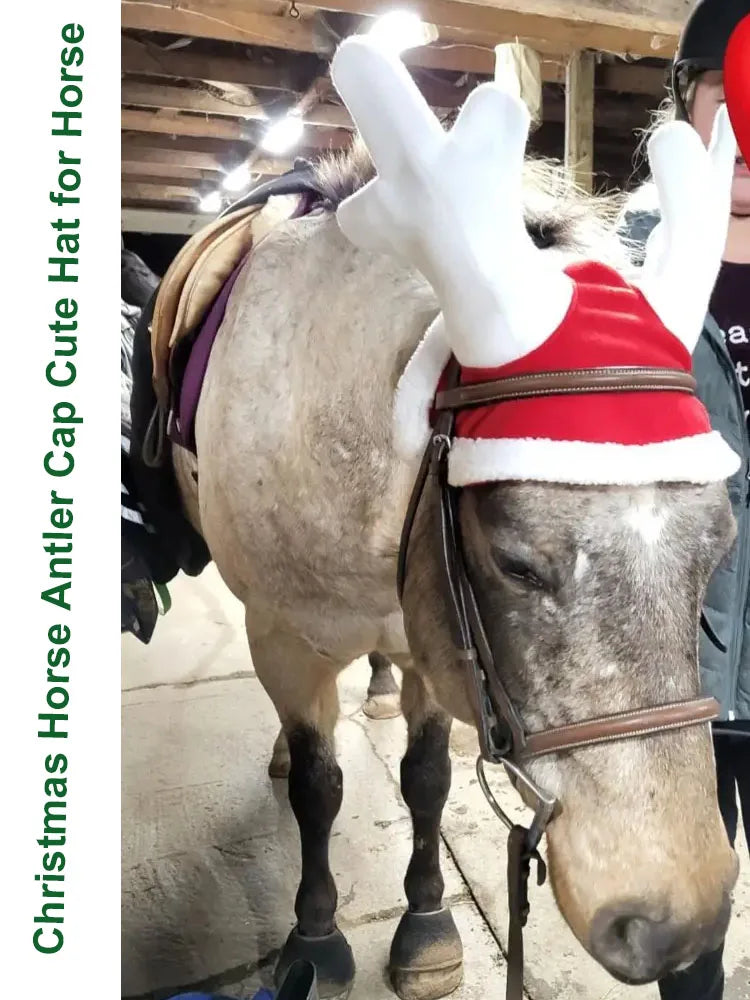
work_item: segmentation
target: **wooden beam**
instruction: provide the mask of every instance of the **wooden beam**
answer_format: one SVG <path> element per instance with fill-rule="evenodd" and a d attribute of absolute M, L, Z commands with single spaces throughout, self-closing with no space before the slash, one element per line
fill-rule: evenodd
<path fill-rule="evenodd" d="M 241 84 L 253 89 L 283 90 L 295 94 L 302 90 L 301 73 L 292 65 L 280 61 L 272 67 L 258 60 L 220 53 L 194 53 L 190 48 L 169 50 L 126 36 L 121 37 L 121 67 L 123 72 L 164 78 L 195 80 L 224 84 Z M 446 39 L 432 46 L 418 48 L 405 53 L 409 64 L 415 67 L 449 70 L 492 76 L 494 69 L 494 46 L 496 39 L 479 40 L 481 44 L 458 44 Z M 656 96 L 663 92 L 666 75 L 666 68 L 622 63 L 597 67 L 597 86 L 603 89 L 626 93 L 642 93 Z M 426 78 L 420 80 L 420 87 L 430 105 L 438 107 L 455 107 L 460 105 L 467 95 L 466 87 L 456 88 L 446 81 Z M 565 83 L 565 66 L 561 58 L 548 55 L 542 60 L 542 82 Z"/>
<path fill-rule="evenodd" d="M 167 145 L 158 145 L 158 141 L 161 137 L 157 135 L 144 135 L 139 136 L 127 135 L 122 138 L 122 159 L 152 165 L 179 163 L 192 169 L 209 170 L 216 172 L 224 172 L 237 164 L 238 157 L 223 149 L 216 152 L 181 148 L 171 143 Z M 148 146 L 132 142 L 134 138 L 147 138 L 153 138 L 154 146 Z"/>
<path fill-rule="evenodd" d="M 404 60 L 409 66 L 465 73 L 472 73 L 484 76 L 493 76 L 495 67 L 494 45 L 498 43 L 498 39 L 494 37 L 488 45 L 458 44 L 446 41 L 406 51 L 403 55 Z M 541 65 L 542 78 L 544 82 L 562 83 L 564 79 L 564 64 L 547 58 Z"/>
<path fill-rule="evenodd" d="M 203 189 L 208 190 L 219 185 L 220 181 L 215 175 L 213 179 L 191 178 L 187 176 L 178 177 L 161 174 L 142 173 L 128 165 L 122 164 L 122 184 L 139 185 L 146 185 L 169 188 L 175 186 L 181 188 L 190 188 L 198 195 Z"/>
<path fill-rule="evenodd" d="M 167 84 L 146 83 L 124 79 L 121 88 L 121 104 L 175 111 L 186 111 L 256 120 L 266 120 L 267 116 L 262 103 L 251 98 L 244 100 L 231 100 L 199 88 L 171 86 Z"/>
<path fill-rule="evenodd" d="M 593 178 L 594 95 L 594 77 L 595 61 L 593 52 L 584 51 L 573 55 L 568 62 L 566 88 L 565 115 L 565 162 L 566 170 L 577 185 L 588 192 L 592 192 Z"/>
<path fill-rule="evenodd" d="M 188 49 L 167 50 L 123 35 L 121 41 L 121 67 L 123 72 L 164 79 L 181 79 L 224 84 L 243 84 L 255 90 L 283 90 L 293 99 L 303 90 L 302 67 L 280 63 L 275 66 L 269 66 L 252 59 L 242 59 L 231 55 L 194 53 Z M 459 72 L 472 72 L 472 66 L 481 63 L 482 70 L 473 69 L 491 76 L 493 55 L 492 46 L 480 50 L 465 45 L 455 49 L 451 47 L 418 48 L 407 54 L 411 65 L 433 69 L 453 69 Z M 437 107 L 456 107 L 462 104 L 468 93 L 467 86 L 455 87 L 447 81 L 426 77 L 423 73 L 419 86 L 430 105 Z M 564 67 L 548 62 L 545 66 L 545 82 L 564 82 Z"/>
<path fill-rule="evenodd" d="M 178 156 L 168 155 L 162 150 L 127 151 L 122 161 L 121 168 L 123 176 L 142 175 L 157 176 L 174 180 L 202 181 L 218 183 L 233 167 L 206 169 L 196 168 L 185 163 L 185 158 L 192 155 L 184 152 Z M 261 157 L 256 161 L 255 172 L 271 176 L 279 175 L 291 169 L 294 161 L 284 158 Z M 161 158 L 154 158 L 150 155 L 153 151 L 159 154 Z M 206 154 L 191 154 L 201 156 Z"/>
<path fill-rule="evenodd" d="M 174 111 L 185 111 L 258 121 L 266 121 L 271 117 L 277 117 L 280 112 L 268 113 L 263 104 L 257 101 L 233 101 L 198 89 L 154 84 L 125 80 L 122 85 L 122 104 Z M 352 119 L 345 107 L 329 104 L 318 104 L 311 107 L 303 116 L 306 125 L 353 129 Z"/>
<path fill-rule="evenodd" d="M 257 60 L 239 58 L 231 55 L 210 55 L 192 52 L 190 48 L 169 50 L 122 35 L 121 42 L 121 68 L 123 72 L 170 78 L 188 79 L 245 85 L 252 89 L 293 90 L 301 89 L 292 72 L 283 64 L 270 66 Z"/>
<path fill-rule="evenodd" d="M 619 0 L 616 4 L 609 0 L 413 0 L 410 7 L 426 21 L 441 26 L 487 32 L 499 39 L 509 37 L 533 45 L 536 38 L 558 43 L 567 51 L 589 48 L 616 53 L 671 58 L 688 11 L 686 0 Z M 125 26 L 219 38 L 307 51 L 326 51 L 324 39 L 318 39 L 319 48 L 309 49 L 286 40 L 278 25 L 266 25 L 256 18 L 290 23 L 288 19 L 248 12 L 243 0 L 177 0 L 178 6 L 153 6 L 153 0 L 127 0 L 123 8 L 131 8 L 123 22 Z M 382 0 L 316 0 L 311 6 L 321 9 L 364 15 L 376 15 L 388 8 Z M 292 22 L 301 37 L 310 38 L 312 31 L 298 21 Z M 141 16 L 136 16 L 132 8 L 142 8 Z M 252 40 L 265 34 L 265 41 Z"/>
<path fill-rule="evenodd" d="M 335 38 L 318 29 L 311 21 L 282 16 L 273 16 L 249 10 L 244 5 L 210 8 L 210 4 L 184 2 L 174 6 L 138 2 L 134 0 L 123 0 L 121 7 L 121 27 L 230 41 L 243 41 L 248 44 L 298 51 L 332 55 L 335 48 Z"/>
<path fill-rule="evenodd" d="M 199 196 L 199 192 L 190 186 L 173 184 L 167 185 L 156 185 L 124 182 L 121 187 L 121 196 L 123 201 L 175 201 L 188 202 L 196 200 Z"/>
<path fill-rule="evenodd" d="M 684 0 L 652 0 L 648 5 L 639 0 L 620 0 L 615 4 L 610 0 L 414 0 L 409 6 L 424 20 L 442 27 L 459 28 L 490 33 L 499 41 L 516 39 L 532 46 L 540 39 L 559 47 L 557 51 L 573 51 L 587 48 L 621 54 L 672 57 L 689 9 Z M 376 16 L 388 7 L 381 0 L 315 0 L 312 6 L 322 9 Z M 217 0 L 194 0 L 210 7 Z M 233 6 L 239 0 L 231 0 Z"/>
<path fill-rule="evenodd" d="M 666 68 L 639 65 L 635 64 L 620 64 L 599 66 L 597 72 L 597 86 L 603 89 L 625 93 L 632 93 L 649 95 L 660 97 L 664 95 L 667 72 Z"/>
<path fill-rule="evenodd" d="M 230 158 L 244 156 L 247 150 L 249 140 L 228 140 L 206 136 L 186 136 L 180 135 L 143 132 L 127 132 L 122 134 L 121 140 L 123 149 L 128 148 L 162 148 L 172 150 L 186 150 L 214 154 L 221 157 L 229 156 Z"/>
<path fill-rule="evenodd" d="M 203 169 L 185 165 L 181 162 L 150 162 L 147 158 L 141 159 L 133 158 L 131 154 L 123 159 L 121 163 L 121 175 L 132 181 L 144 177 L 157 177 L 159 183 L 170 183 L 175 180 L 219 183 L 224 175 L 223 171 L 216 169 Z"/>
<path fill-rule="evenodd" d="M 122 109 L 121 114 L 121 129 L 128 130 L 188 136 L 205 136 L 228 140 L 244 140 L 247 136 L 246 128 L 241 122 L 210 119 L 186 115 L 153 113 L 149 111 Z"/>

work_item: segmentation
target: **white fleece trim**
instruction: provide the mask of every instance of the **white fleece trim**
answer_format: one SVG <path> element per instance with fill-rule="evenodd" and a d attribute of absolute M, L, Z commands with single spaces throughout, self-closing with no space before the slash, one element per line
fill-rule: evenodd
<path fill-rule="evenodd" d="M 410 461 L 422 455 L 430 433 L 429 415 L 440 376 L 451 356 L 451 349 L 447 340 L 442 314 L 439 314 L 429 327 L 408 363 L 397 385 L 394 401 L 393 418 L 394 446 L 399 457 L 403 460 Z"/>
<path fill-rule="evenodd" d="M 642 485 L 660 482 L 706 483 L 725 480 L 740 467 L 740 459 L 717 431 L 681 439 L 640 445 L 533 439 L 477 439 L 459 438 L 454 441 L 449 456 L 449 482 L 456 487 L 503 480 L 526 480 L 587 485 Z"/>

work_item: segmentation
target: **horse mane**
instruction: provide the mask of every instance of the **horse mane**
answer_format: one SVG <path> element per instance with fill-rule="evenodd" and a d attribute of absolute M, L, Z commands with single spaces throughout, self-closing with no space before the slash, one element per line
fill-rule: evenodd
<path fill-rule="evenodd" d="M 590 195 L 574 185 L 560 162 L 549 158 L 530 156 L 526 158 L 524 178 L 524 208 L 527 229 L 535 243 L 540 249 L 556 249 L 572 257 L 592 257 L 622 268 L 627 267 L 627 260 L 616 233 L 616 224 L 622 208 L 622 195 Z M 327 154 L 315 165 L 316 180 L 325 200 L 325 208 L 332 213 L 348 197 L 368 183 L 376 174 L 373 162 L 360 136 L 356 134 L 349 148 Z"/>

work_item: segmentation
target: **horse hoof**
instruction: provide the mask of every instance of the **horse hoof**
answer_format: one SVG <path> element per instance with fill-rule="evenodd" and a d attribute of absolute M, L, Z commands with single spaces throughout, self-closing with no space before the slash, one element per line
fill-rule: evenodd
<path fill-rule="evenodd" d="M 449 908 L 432 913 L 420 914 L 407 911 L 402 917 L 393 939 L 390 952 L 389 971 L 393 988 L 402 1000 L 436 1000 L 451 993 L 461 984 L 463 976 L 463 951 L 460 937 Z"/>
<path fill-rule="evenodd" d="M 274 744 L 271 760 L 268 767 L 268 775 L 273 779 L 288 778 L 290 770 L 290 757 L 288 745 L 283 729 L 279 734 Z"/>
<path fill-rule="evenodd" d="M 375 720 L 381 720 L 395 718 L 401 715 L 400 692 L 393 693 L 377 694 L 368 697 L 363 706 L 363 712 L 369 718 Z"/>
<path fill-rule="evenodd" d="M 355 973 L 355 965 L 352 951 L 342 932 L 337 927 L 331 934 L 321 937 L 304 937 L 296 926 L 291 932 L 281 951 L 274 973 L 275 982 L 278 989 L 292 963 L 299 959 L 311 962 L 316 968 L 318 987 L 319 998 L 345 998 L 349 996 Z"/>

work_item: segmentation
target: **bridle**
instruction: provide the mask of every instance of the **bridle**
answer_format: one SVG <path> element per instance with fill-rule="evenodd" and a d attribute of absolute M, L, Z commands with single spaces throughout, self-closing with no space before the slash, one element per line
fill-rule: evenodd
<path fill-rule="evenodd" d="M 537 884 L 544 883 L 547 869 L 537 847 L 558 806 L 556 798 L 537 785 L 526 770 L 526 763 L 541 756 L 708 723 L 718 717 L 718 705 L 714 698 L 699 698 L 598 717 L 534 733 L 528 733 L 497 669 L 465 563 L 458 518 L 459 489 L 448 484 L 448 458 L 454 435 L 455 413 L 462 409 L 530 397 L 587 393 L 665 391 L 695 394 L 696 380 L 685 371 L 644 367 L 603 368 L 535 374 L 460 386 L 460 366 L 453 357 L 445 371 L 445 387 L 435 396 L 436 417 L 411 496 L 401 536 L 398 564 L 398 595 L 402 604 L 411 532 L 428 477 L 436 483 L 439 498 L 440 554 L 446 587 L 449 622 L 457 660 L 468 672 L 474 702 L 480 749 L 477 767 L 479 783 L 497 817 L 508 827 L 508 886 L 509 920 L 506 1000 L 523 1000 L 523 930 L 529 913 L 528 882 L 532 860 L 537 864 Z M 484 762 L 503 765 L 534 803 L 534 816 L 529 828 L 514 823 L 494 798 L 484 773 Z"/>

